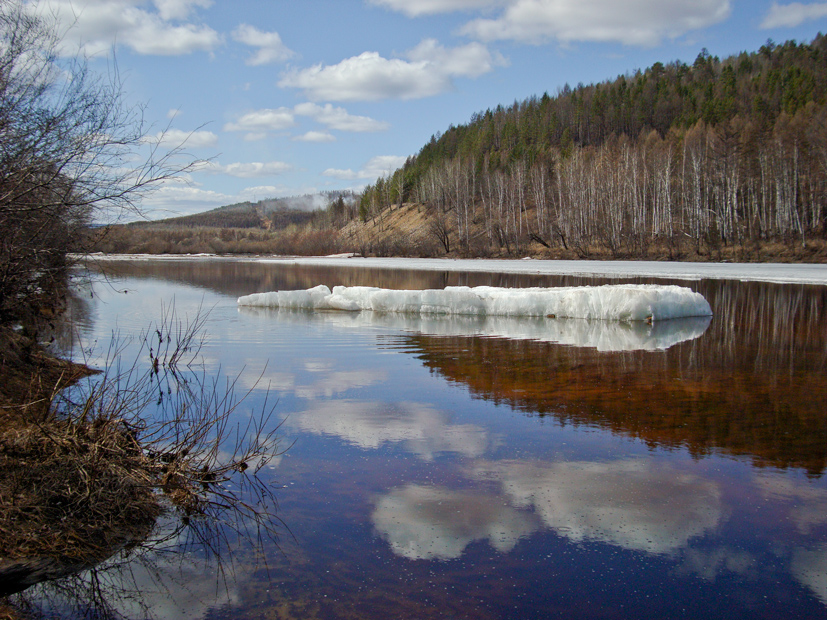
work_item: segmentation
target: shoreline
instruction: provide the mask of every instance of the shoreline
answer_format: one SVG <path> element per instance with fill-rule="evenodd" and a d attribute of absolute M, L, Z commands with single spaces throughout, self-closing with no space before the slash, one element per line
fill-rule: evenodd
<path fill-rule="evenodd" d="M 227 261 L 385 269 L 409 269 L 427 271 L 457 271 L 620 278 L 639 277 L 696 281 L 707 279 L 827 286 L 827 264 L 811 263 L 760 263 L 587 260 L 512 259 L 401 258 L 397 257 L 379 258 L 345 254 L 310 257 L 266 255 L 175 254 L 110 254 L 97 253 L 75 258 L 80 261 L 149 261 L 218 260 Z"/>

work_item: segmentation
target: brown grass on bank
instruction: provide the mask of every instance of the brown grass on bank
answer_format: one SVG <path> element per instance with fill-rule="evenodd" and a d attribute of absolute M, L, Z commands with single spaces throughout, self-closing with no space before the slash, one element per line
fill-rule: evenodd
<path fill-rule="evenodd" d="M 339 252 L 337 231 L 329 228 L 323 229 L 293 226 L 278 230 L 211 228 L 198 227 L 176 228 L 165 225 L 152 226 L 147 224 L 141 227 L 117 226 L 95 231 L 89 245 L 93 251 L 108 253 L 184 254 L 206 253 L 225 254 L 264 254 L 321 255 Z"/>
<path fill-rule="evenodd" d="M 204 315 L 182 326 L 170 311 L 159 324 L 142 335 L 141 353 L 131 366 L 121 368 L 116 349 L 106 365 L 110 370 L 66 391 L 71 380 L 88 373 L 80 366 L 51 359 L 40 349 L 17 334 L 6 332 L 2 356 L 0 426 L 0 598 L 39 582 L 68 575 L 95 565 L 120 550 L 143 544 L 162 512 L 174 511 L 184 526 L 201 519 L 207 528 L 194 529 L 197 538 L 211 527 L 210 519 L 251 528 L 254 536 L 275 536 L 275 500 L 269 487 L 253 475 L 277 453 L 276 428 L 269 424 L 271 410 L 250 418 L 246 426 L 233 427 L 229 420 L 243 398 L 235 398 L 232 383 L 222 387 L 184 367 L 200 348 L 197 336 L 203 325 Z M 199 540 L 214 547 L 222 542 Z M 235 485 L 223 485 L 233 477 Z"/>
<path fill-rule="evenodd" d="M 558 260 L 640 260 L 706 262 L 792 262 L 827 263 L 827 239 L 816 238 L 808 239 L 802 247 L 801 239 L 771 240 L 741 244 L 712 244 L 677 238 L 668 243 L 655 240 L 640 245 L 634 252 L 621 249 L 612 251 L 596 243 L 574 247 L 565 247 L 558 241 L 548 239 L 541 243 L 527 231 L 518 243 L 500 243 L 497 230 L 485 231 L 480 220 L 472 221 L 467 238 L 460 240 L 449 218 L 443 229 L 434 225 L 436 220 L 433 208 L 418 203 L 407 203 L 399 207 L 385 210 L 364 222 L 352 221 L 338 232 L 339 252 L 358 252 L 365 256 L 384 256 L 467 258 L 530 258 Z M 448 237 L 450 251 L 446 251 L 441 239 L 445 233 Z"/>
<path fill-rule="evenodd" d="M 99 418 L 89 423 L 53 420 L 13 426 L 0 433 L 0 574 L 3 578 L 0 593 L 5 595 L 37 582 L 75 572 L 105 559 L 120 547 L 147 536 L 162 509 L 152 490 L 152 473 L 137 441 L 125 428 L 120 420 Z"/>

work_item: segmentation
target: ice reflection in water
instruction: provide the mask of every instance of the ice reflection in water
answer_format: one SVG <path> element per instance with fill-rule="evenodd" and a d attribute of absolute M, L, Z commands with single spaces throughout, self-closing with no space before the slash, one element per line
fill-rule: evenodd
<path fill-rule="evenodd" d="M 350 313 L 300 311 L 288 309 L 278 310 L 240 305 L 238 313 L 249 316 L 277 318 L 281 320 L 302 320 L 312 313 L 316 319 L 343 329 L 379 328 L 389 330 L 400 330 L 436 336 L 480 336 L 554 343 L 579 347 L 595 348 L 600 351 L 665 350 L 679 343 L 699 338 L 709 327 L 713 317 L 693 317 L 660 321 L 650 324 L 640 321 L 635 322 L 527 317 L 518 318 L 491 316 L 422 316 L 398 313 L 381 313 L 369 311 Z"/>

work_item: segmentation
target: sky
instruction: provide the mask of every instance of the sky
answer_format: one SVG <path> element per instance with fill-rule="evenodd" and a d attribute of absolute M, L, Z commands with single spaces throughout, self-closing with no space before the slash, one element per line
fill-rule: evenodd
<path fill-rule="evenodd" d="M 148 137 L 160 141 L 161 149 L 182 145 L 191 158 L 207 162 L 196 171 L 166 183 L 144 199 L 143 208 L 153 218 L 195 213 L 228 204 L 346 189 L 357 191 L 400 166 L 435 134 L 470 120 L 473 114 L 547 92 L 553 96 L 562 86 L 601 82 L 661 62 L 692 62 L 703 48 L 721 58 L 744 51 L 755 51 L 767 41 L 809 41 L 819 32 L 827 32 L 827 2 L 755 0 L 32 0 L 25 3 L 57 20 L 65 55 L 86 55 L 93 70 L 109 75 L 116 67 L 126 104 L 142 107 Z"/>

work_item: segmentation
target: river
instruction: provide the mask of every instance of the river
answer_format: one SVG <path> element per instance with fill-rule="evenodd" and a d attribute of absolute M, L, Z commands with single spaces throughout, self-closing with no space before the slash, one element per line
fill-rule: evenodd
<path fill-rule="evenodd" d="M 276 488 L 278 540 L 225 534 L 226 548 L 217 556 L 192 543 L 120 558 L 73 580 L 74 599 L 54 583 L 27 592 L 28 601 L 45 612 L 80 616 L 87 586 L 113 613 L 131 617 L 184 618 L 813 618 L 824 619 L 827 606 L 827 285 L 806 282 L 825 274 L 817 268 L 798 282 L 738 281 L 738 266 L 692 277 L 692 269 L 654 272 L 629 265 L 615 273 L 583 275 L 583 267 L 552 275 L 533 265 L 497 273 L 489 262 L 476 269 L 398 263 L 373 265 L 331 261 L 257 261 L 200 257 L 188 259 L 103 261 L 80 277 L 72 306 L 73 327 L 58 339 L 65 349 L 100 366 L 113 333 L 127 343 L 173 305 L 178 318 L 209 310 L 197 368 L 203 375 L 234 380 L 236 393 L 248 394 L 233 416 L 242 421 L 272 402 L 284 452 L 257 474 Z M 592 285 L 622 282 L 680 284 L 703 294 L 712 306 L 713 320 L 637 325 L 575 320 L 480 320 L 238 308 L 235 299 L 248 293 L 341 284 L 417 290 L 455 285 L 535 286 Z"/>

